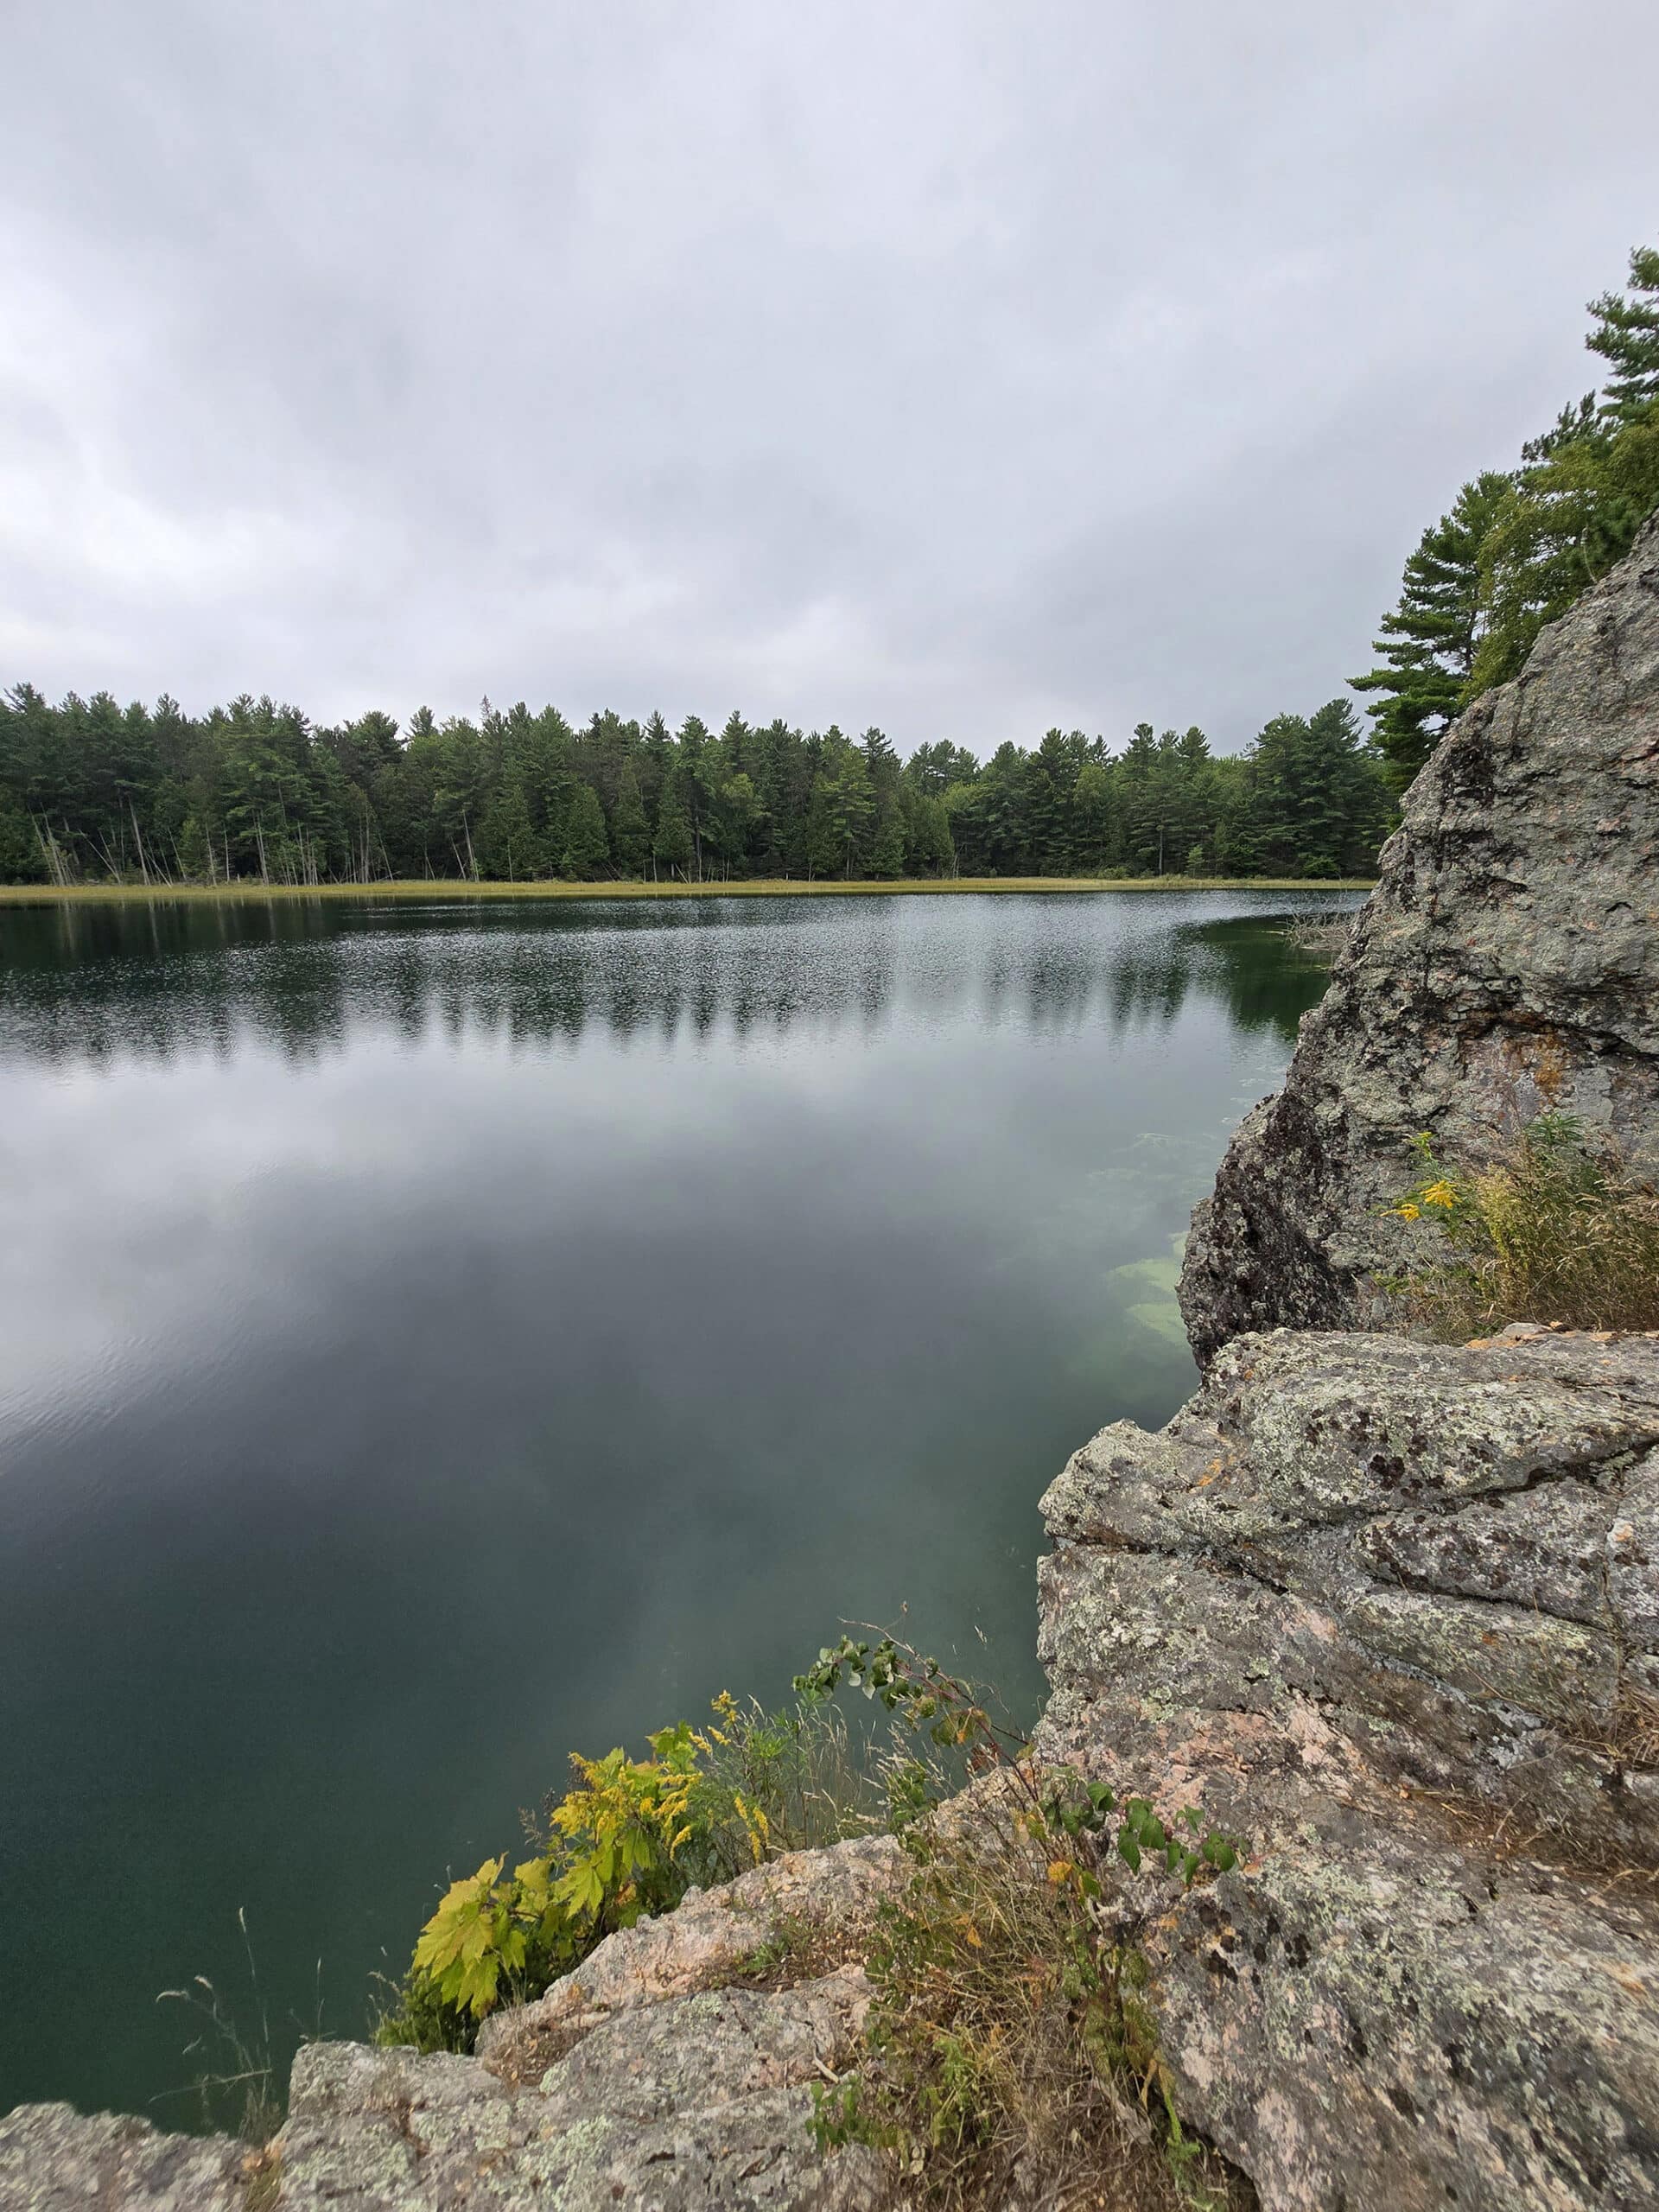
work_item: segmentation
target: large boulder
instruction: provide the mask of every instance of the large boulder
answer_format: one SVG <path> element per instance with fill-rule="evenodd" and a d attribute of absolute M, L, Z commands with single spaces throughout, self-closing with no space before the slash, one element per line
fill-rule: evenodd
<path fill-rule="evenodd" d="M 1042 1654 L 1053 1683 L 1038 1751 L 1176 1808 L 1194 1801 L 1249 1847 L 1240 1868 L 1179 1897 L 1146 1879 L 1118 1909 L 1153 1969 L 1148 1994 L 1183 2116 L 1252 2176 L 1267 2212 L 1406 2212 L 1454 2205 L 1462 2212 L 1659 2207 L 1659 1338 L 1577 1336 L 1523 1327 L 1466 1349 L 1434 1348 L 1379 1333 L 1241 1337 L 1216 1358 L 1201 1393 L 1158 1435 L 1120 1423 L 1078 1452 L 1044 1500 L 1055 1549 L 1041 1569 Z"/>
<path fill-rule="evenodd" d="M 1541 637 L 1520 678 L 1478 700 L 1450 730 L 1406 798 L 1402 827 L 1383 849 L 1379 881 L 1303 1031 L 1284 1089 L 1246 1118 L 1193 1222 L 1179 1296 L 1199 1363 L 1243 1331 L 1366 1325 L 1377 1319 L 1374 1278 L 1399 1268 L 1407 1232 L 1382 1210 L 1412 1178 L 1411 1137 L 1427 1129 L 1452 1157 L 1477 1163 L 1545 1107 L 1559 1107 L 1613 1135 L 1637 1160 L 1659 1166 L 1659 516 L 1624 560 Z"/>

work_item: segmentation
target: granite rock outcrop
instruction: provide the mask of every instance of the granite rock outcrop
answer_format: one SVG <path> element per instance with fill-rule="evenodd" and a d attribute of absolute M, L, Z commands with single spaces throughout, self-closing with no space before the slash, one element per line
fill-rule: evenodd
<path fill-rule="evenodd" d="M 1405 798 L 1402 826 L 1382 850 L 1378 882 L 1337 960 L 1325 999 L 1306 1018 L 1285 1087 L 1246 1117 L 1194 1217 L 1179 1291 L 1189 1336 L 1202 1364 L 1234 1335 L 1276 1327 L 1371 1326 L 1380 1316 L 1376 1281 L 1410 1261 L 1413 1233 L 1384 1210 L 1413 1178 L 1412 1137 L 1427 1129 L 1448 1157 L 1478 1166 L 1545 1108 L 1568 1111 L 1612 1139 L 1637 1166 L 1659 1168 L 1659 516 L 1647 523 L 1630 553 L 1540 638 L 1520 677 L 1477 701 L 1448 733 Z"/>
<path fill-rule="evenodd" d="M 1659 2206 L 1659 1339 L 1517 1329 L 1462 1349 L 1382 1335 L 1278 1332 L 1239 1338 L 1216 1358 L 1203 1389 L 1162 1433 L 1114 1426 L 1076 1454 L 1044 1502 L 1055 1549 L 1041 1568 L 1042 1652 L 1053 1684 L 1039 1752 L 1174 1808 L 1194 1801 L 1248 1844 L 1241 1867 L 1174 1900 L 1154 1884 L 1125 1891 L 1116 1910 L 1152 1967 L 1151 2002 L 1185 2118 L 1249 2174 L 1269 2212 L 1404 2212 L 1455 2204 L 1466 2212 Z"/>

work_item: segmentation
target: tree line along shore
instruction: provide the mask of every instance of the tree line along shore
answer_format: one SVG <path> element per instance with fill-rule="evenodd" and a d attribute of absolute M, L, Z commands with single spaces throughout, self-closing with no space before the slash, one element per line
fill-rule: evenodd
<path fill-rule="evenodd" d="M 404 727 L 379 711 L 336 727 L 315 727 L 299 709 L 249 697 L 192 718 L 169 699 L 123 708 L 109 695 L 52 703 L 26 685 L 0 699 L 0 880 L 67 887 L 88 882 L 317 887 L 388 881 L 680 885 L 1009 878 L 1344 878 L 1369 873 L 1395 811 L 1378 757 L 1345 702 L 1270 721 L 1243 756 L 1216 757 L 1202 732 L 1137 728 L 1120 754 L 1098 736 L 1052 730 L 1031 750 L 1005 743 L 985 762 L 945 740 L 921 746 L 906 760 L 874 728 L 857 739 L 730 717 L 717 732 L 693 715 L 672 732 L 659 715 L 641 723 L 605 712 L 576 727 L 556 708 L 516 707 L 439 721 L 423 708 Z"/>

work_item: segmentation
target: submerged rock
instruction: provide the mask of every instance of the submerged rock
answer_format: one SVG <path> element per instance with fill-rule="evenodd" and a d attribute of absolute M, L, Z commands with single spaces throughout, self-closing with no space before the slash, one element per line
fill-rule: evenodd
<path fill-rule="evenodd" d="M 1279 1333 L 1240 1338 L 1216 1359 L 1201 1393 L 1157 1436 L 1121 1423 L 1078 1452 L 1044 1501 L 1056 1549 L 1041 1570 L 1042 1649 L 1054 1690 L 1037 1739 L 1040 1754 L 1176 1806 L 1194 1802 L 1249 1846 L 1240 1868 L 1180 1897 L 1144 1882 L 1121 1909 L 1154 1969 L 1148 1994 L 1183 2116 L 1252 2176 L 1268 2212 L 1659 2206 L 1659 1745 L 1658 1341 L 1515 1330 L 1478 1347 L 1439 1349 L 1388 1336 Z"/>
<path fill-rule="evenodd" d="M 1452 1157 L 1478 1164 L 1544 1108 L 1560 1108 L 1614 1135 L 1638 1163 L 1659 1167 L 1659 518 L 1654 518 L 1627 557 L 1541 636 L 1520 678 L 1478 700 L 1450 731 L 1407 795 L 1402 827 L 1383 849 L 1379 878 L 1319 1007 L 1307 1016 L 1284 1089 L 1246 1117 L 1193 1221 L 1179 1296 L 1201 1364 L 1236 1334 L 1278 1326 L 1343 1327 L 1376 1319 L 1373 1277 L 1399 1269 L 1410 1244 L 1403 1225 L 1378 1211 L 1412 1179 L 1411 1137 L 1427 1128 Z"/>

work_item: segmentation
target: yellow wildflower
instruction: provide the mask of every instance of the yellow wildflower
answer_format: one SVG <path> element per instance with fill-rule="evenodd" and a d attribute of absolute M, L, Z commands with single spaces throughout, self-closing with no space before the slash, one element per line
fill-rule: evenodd
<path fill-rule="evenodd" d="M 1446 1179 L 1440 1179 L 1421 1192 L 1421 1204 L 1447 1210 L 1454 1208 L 1457 1202 L 1457 1195 L 1452 1185 Z"/>
<path fill-rule="evenodd" d="M 1420 1217 L 1420 1207 L 1414 1202 L 1408 1200 L 1404 1202 L 1395 1210 L 1398 1217 L 1403 1220 L 1413 1221 Z"/>

